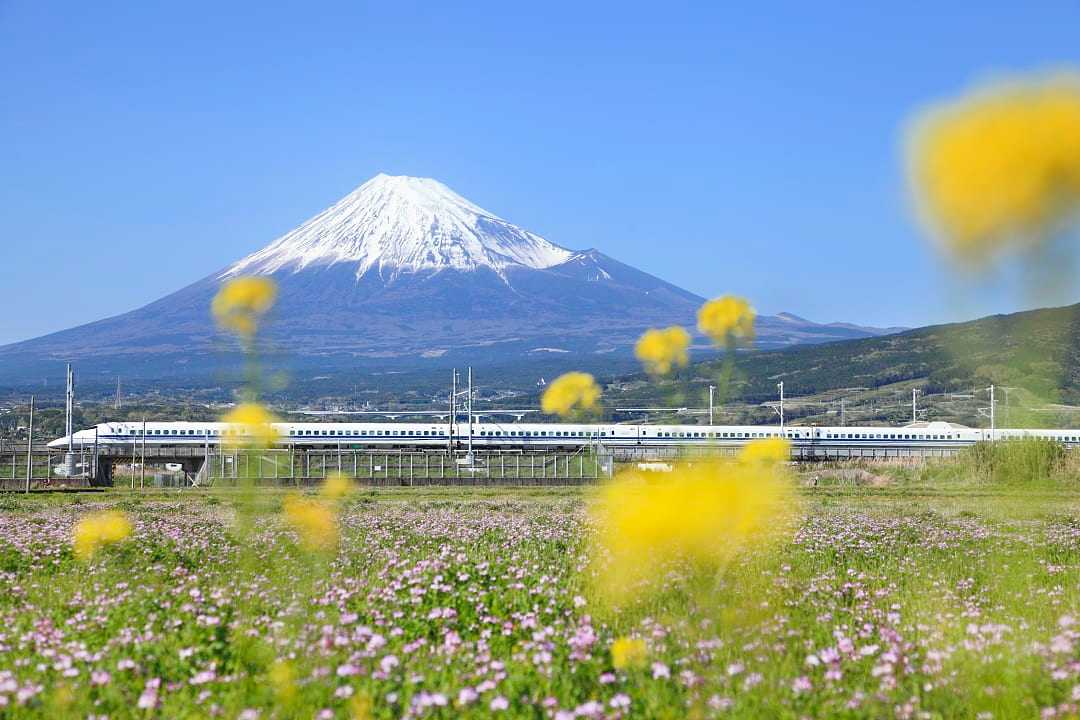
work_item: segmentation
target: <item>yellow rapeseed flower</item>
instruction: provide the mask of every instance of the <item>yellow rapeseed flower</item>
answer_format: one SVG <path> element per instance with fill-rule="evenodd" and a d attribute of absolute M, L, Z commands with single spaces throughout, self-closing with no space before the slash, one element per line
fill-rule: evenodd
<path fill-rule="evenodd" d="M 284 704 L 289 704 L 297 697 L 296 674 L 291 664 L 287 661 L 278 661 L 270 668 L 269 678 L 274 689 L 277 700 Z"/>
<path fill-rule="evenodd" d="M 259 319 L 270 310 L 276 300 L 277 290 L 276 284 L 271 278 L 259 276 L 237 277 L 225 282 L 212 301 L 212 313 L 221 327 L 248 339 L 256 332 Z"/>
<path fill-rule="evenodd" d="M 596 406 L 601 394 L 600 388 L 595 381 L 592 375 L 580 372 L 569 372 L 559 377 L 548 386 L 541 399 L 541 406 L 544 413 L 568 416 L 576 412 L 590 410 Z"/>
<path fill-rule="evenodd" d="M 711 573 L 726 565 L 734 555 L 748 547 L 762 547 L 785 531 L 794 506 L 792 482 L 781 466 L 757 462 L 737 462 L 714 460 L 679 463 L 668 476 L 657 478 L 634 472 L 623 473 L 603 487 L 590 512 L 597 532 L 592 554 L 594 575 L 600 597 L 617 606 L 661 590 L 662 580 L 672 567 L 684 565 Z"/>
<path fill-rule="evenodd" d="M 1080 75 L 1065 75 L 988 88 L 930 110 L 916 121 L 908 147 L 910 177 L 924 222 L 954 258 L 980 265 L 1005 246 L 1037 246 L 1080 209 Z"/>
<path fill-rule="evenodd" d="M 754 323 L 756 314 L 747 300 L 734 296 L 724 296 L 706 302 L 698 312 L 698 329 L 718 344 L 725 345 L 733 342 L 753 340 L 754 334 Z"/>
<path fill-rule="evenodd" d="M 649 329 L 639 339 L 635 347 L 635 355 L 644 365 L 647 372 L 656 375 L 668 374 L 673 368 L 686 366 L 689 361 L 688 348 L 692 336 L 681 326 L 672 326 L 664 329 Z"/>
<path fill-rule="evenodd" d="M 613 666 L 617 669 L 636 668 L 644 666 L 647 659 L 647 647 L 644 640 L 624 637 L 620 637 L 613 642 L 610 648 Z"/>
<path fill-rule="evenodd" d="M 374 704 L 369 694 L 364 691 L 358 691 L 351 699 L 349 705 L 349 714 L 352 720 L 371 720 L 374 716 Z"/>
<path fill-rule="evenodd" d="M 332 473 L 326 479 L 320 488 L 320 492 L 323 496 L 333 500 L 341 499 L 347 497 L 353 490 L 353 482 L 346 476 L 340 473 Z"/>
<path fill-rule="evenodd" d="M 224 444 L 229 447 L 248 447 L 265 448 L 274 444 L 278 437 L 278 432 L 274 426 L 276 419 L 265 407 L 257 403 L 243 403 L 237 406 L 221 420 L 228 425 L 222 437 Z"/>
<path fill-rule="evenodd" d="M 291 495 L 285 498 L 283 506 L 285 519 L 288 526 L 298 534 L 302 545 L 309 550 L 326 551 L 337 547 L 339 534 L 337 519 L 333 511 L 321 502 L 304 498 L 297 495 Z"/>
<path fill-rule="evenodd" d="M 81 560 L 89 560 L 103 547 L 122 541 L 132 533 L 132 524 L 124 513 L 117 511 L 103 511 L 83 518 L 76 524 L 73 534 L 73 549 L 76 556 Z"/>
<path fill-rule="evenodd" d="M 790 460 L 791 443 L 785 438 L 775 437 L 753 440 L 743 446 L 738 455 L 738 461 L 745 463 L 755 463 L 767 465 L 771 465 L 781 462 L 786 462 Z"/>

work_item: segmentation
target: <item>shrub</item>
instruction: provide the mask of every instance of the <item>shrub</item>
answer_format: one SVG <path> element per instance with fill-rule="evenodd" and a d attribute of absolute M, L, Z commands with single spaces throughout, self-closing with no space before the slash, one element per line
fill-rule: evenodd
<path fill-rule="evenodd" d="M 1036 438 L 1026 438 L 994 442 L 979 442 L 966 451 L 961 460 L 976 479 L 996 484 L 1023 485 L 1033 485 L 1059 482 L 1065 479 L 1065 461 L 1066 451 L 1063 445 L 1054 441 Z"/>

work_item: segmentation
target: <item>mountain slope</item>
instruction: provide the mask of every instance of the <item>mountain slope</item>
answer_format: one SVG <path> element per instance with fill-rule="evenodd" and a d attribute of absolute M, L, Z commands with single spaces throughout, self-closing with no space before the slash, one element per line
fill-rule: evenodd
<path fill-rule="evenodd" d="M 220 353 L 236 346 L 216 333 L 209 312 L 210 301 L 224 280 L 244 274 L 271 275 L 279 285 L 279 301 L 265 324 L 264 341 L 296 367 L 392 359 L 400 362 L 453 356 L 475 364 L 526 356 L 540 348 L 580 354 L 628 353 L 639 334 L 648 327 L 675 324 L 692 326 L 702 298 L 594 250 L 574 252 L 510 223 L 464 199 L 436 180 L 379 175 L 292 231 L 232 265 L 138 310 L 0 349 L 0 373 L 10 377 L 35 377 L 59 371 L 59 364 L 70 359 L 95 372 L 145 376 L 205 373 L 228 359 Z M 758 346 L 773 347 L 870 335 L 876 331 L 844 325 L 820 325 L 792 316 L 759 318 Z"/>

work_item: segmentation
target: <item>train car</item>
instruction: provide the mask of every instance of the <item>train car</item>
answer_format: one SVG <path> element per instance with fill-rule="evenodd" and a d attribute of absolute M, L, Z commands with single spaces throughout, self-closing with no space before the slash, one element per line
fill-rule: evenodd
<path fill-rule="evenodd" d="M 342 423 L 322 422 L 276 423 L 277 445 L 331 448 L 439 448 L 510 449 L 572 449 L 590 445 L 650 447 L 739 446 L 756 439 L 786 437 L 795 448 L 959 448 L 979 441 L 1034 437 L 1060 442 L 1070 447 L 1080 443 L 1080 430 L 975 429 L 944 422 L 921 422 L 899 427 L 869 426 L 854 427 L 770 426 L 730 426 L 544 423 L 474 423 L 458 422 L 451 428 L 450 423 Z M 110 422 L 50 442 L 50 447 L 61 448 L 111 445 L 175 447 L 213 446 L 232 440 L 242 445 L 244 429 L 221 422 Z"/>

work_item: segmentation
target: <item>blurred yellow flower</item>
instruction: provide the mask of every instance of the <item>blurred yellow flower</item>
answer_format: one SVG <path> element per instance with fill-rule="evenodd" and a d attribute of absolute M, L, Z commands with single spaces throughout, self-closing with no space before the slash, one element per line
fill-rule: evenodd
<path fill-rule="evenodd" d="M 613 666 L 617 669 L 636 668 L 644 666 L 647 659 L 647 647 L 644 640 L 620 637 L 611 644 L 611 653 Z"/>
<path fill-rule="evenodd" d="M 772 437 L 753 440 L 743 446 L 738 455 L 738 461 L 745 463 L 755 463 L 769 465 L 789 461 L 791 444 L 786 438 Z"/>
<path fill-rule="evenodd" d="M 718 344 L 726 344 L 737 341 L 752 340 L 754 336 L 754 324 L 756 313 L 745 299 L 734 296 L 724 296 L 706 302 L 698 312 L 698 329 Z"/>
<path fill-rule="evenodd" d="M 103 547 L 122 541 L 132 533 L 132 525 L 129 519 L 122 513 L 118 511 L 104 511 L 87 516 L 76 524 L 73 534 L 73 546 L 74 554 L 81 560 L 89 560 Z"/>
<path fill-rule="evenodd" d="M 994 251 L 1009 246 L 1034 246 L 1042 242 L 1080 209 L 1080 75 L 1061 75 L 986 89 L 930 110 L 916 121 L 908 147 L 910 177 L 924 222 L 953 257 L 979 265 L 989 260 Z"/>
<path fill-rule="evenodd" d="M 221 327 L 244 337 L 251 337 L 257 329 L 259 319 L 270 310 L 276 300 L 277 290 L 276 283 L 268 277 L 252 276 L 236 278 L 225 282 L 212 301 L 212 312 Z"/>
<path fill-rule="evenodd" d="M 762 548 L 785 532 L 794 507 L 793 484 L 782 466 L 756 462 L 736 462 L 710 459 L 678 464 L 669 476 L 658 479 L 635 472 L 623 473 L 602 488 L 590 511 L 597 533 L 592 553 L 594 575 L 600 597 L 617 606 L 649 597 L 651 592 L 661 591 L 672 567 L 684 564 L 701 571 L 714 572 L 727 564 L 735 554 L 749 547 Z"/>
<path fill-rule="evenodd" d="M 302 545 L 309 550 L 325 551 L 335 548 L 338 542 L 338 526 L 337 519 L 333 511 L 321 502 L 306 499 L 296 495 L 289 495 L 284 501 L 283 506 L 286 524 L 299 535 Z"/>
<path fill-rule="evenodd" d="M 284 704 L 290 704 L 296 697 L 297 692 L 296 681 L 296 675 L 291 664 L 287 661 L 278 661 L 270 668 L 269 678 L 274 689 L 277 700 Z"/>
<path fill-rule="evenodd" d="M 635 347 L 635 355 L 644 365 L 647 372 L 656 375 L 668 374 L 673 368 L 686 366 L 689 362 L 688 349 L 691 339 L 690 334 L 681 326 L 672 326 L 664 329 L 649 329 L 639 339 Z"/>
<path fill-rule="evenodd" d="M 353 483 L 348 477 L 340 473 L 332 473 L 326 479 L 320 489 L 320 492 L 323 496 L 333 500 L 341 499 L 347 497 L 353 491 Z"/>
<path fill-rule="evenodd" d="M 257 403 L 244 403 L 237 406 L 221 420 L 228 425 L 222 436 L 223 443 L 228 447 L 250 447 L 265 448 L 271 446 L 278 439 L 278 433 L 274 425 L 276 418 L 263 406 Z"/>
<path fill-rule="evenodd" d="M 349 707 L 350 717 L 354 720 L 371 720 L 374 716 L 373 711 L 374 705 L 369 694 L 364 691 L 359 691 L 350 700 Z"/>
<path fill-rule="evenodd" d="M 578 411 L 586 411 L 595 407 L 602 392 L 591 374 L 579 372 L 569 372 L 559 377 L 548 386 L 541 399 L 541 406 L 544 413 L 564 416 L 568 416 Z"/>

